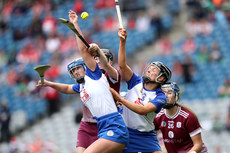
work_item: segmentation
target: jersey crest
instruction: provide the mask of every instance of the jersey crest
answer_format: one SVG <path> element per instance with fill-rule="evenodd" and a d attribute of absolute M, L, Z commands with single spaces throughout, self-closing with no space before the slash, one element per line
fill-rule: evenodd
<path fill-rule="evenodd" d="M 177 122 L 176 126 L 177 128 L 181 128 L 181 122 Z"/>

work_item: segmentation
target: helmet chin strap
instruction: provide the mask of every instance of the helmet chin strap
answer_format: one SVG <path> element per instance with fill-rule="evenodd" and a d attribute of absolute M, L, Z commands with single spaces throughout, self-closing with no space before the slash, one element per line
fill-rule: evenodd
<path fill-rule="evenodd" d="M 104 69 L 100 69 L 103 74 L 105 74 L 106 71 Z"/>
<path fill-rule="evenodd" d="M 155 83 L 155 81 L 151 81 L 150 77 L 144 76 L 142 78 L 144 83 Z"/>
<path fill-rule="evenodd" d="M 76 82 L 80 84 L 85 82 L 84 77 L 85 76 L 82 76 L 78 78 L 77 77 Z"/>
<path fill-rule="evenodd" d="M 175 106 L 178 105 L 176 102 L 174 104 L 168 103 L 167 103 L 162 107 L 165 109 L 170 109 Z"/>
<path fill-rule="evenodd" d="M 153 81 L 149 78 L 151 77 L 143 76 L 142 75 L 143 82 L 146 83 L 162 83 L 158 81 L 157 82 L 158 77 Z"/>

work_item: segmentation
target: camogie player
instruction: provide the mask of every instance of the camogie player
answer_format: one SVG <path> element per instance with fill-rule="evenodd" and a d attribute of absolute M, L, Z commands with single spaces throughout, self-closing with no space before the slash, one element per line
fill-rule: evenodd
<path fill-rule="evenodd" d="M 157 115 L 154 120 L 155 130 L 159 130 L 162 132 L 164 144 L 167 151 L 167 152 L 172 153 L 208 153 L 207 149 L 202 140 L 201 133 L 201 127 L 197 117 L 190 109 L 186 107 L 179 104 L 178 105 L 179 97 L 179 88 L 175 82 L 171 82 L 173 83 L 167 83 L 161 86 L 162 90 L 165 92 L 167 98 L 167 102 L 165 106 L 163 108 Z"/>
<path fill-rule="evenodd" d="M 123 149 L 128 142 L 128 131 L 123 120 L 121 116 L 118 112 L 112 95 L 109 90 L 110 87 L 107 79 L 100 69 L 92 53 L 96 53 L 99 54 L 100 61 L 103 66 L 102 66 L 105 70 L 107 65 L 113 67 L 109 64 L 103 65 L 103 56 L 105 56 L 97 45 L 93 44 L 92 43 L 88 49 L 76 35 L 78 47 L 83 59 L 79 59 L 67 66 L 73 75 L 77 80 L 78 84 L 70 85 L 63 84 L 51 82 L 45 80 L 43 85 L 39 80 L 38 86 L 49 86 L 63 93 L 74 94 L 77 92 L 80 92 L 80 98 L 83 103 L 88 109 L 88 116 L 91 111 L 93 118 L 97 120 L 98 134 L 98 138 L 96 141 L 92 140 L 91 142 L 93 142 L 85 151 L 83 147 L 80 149 L 86 153 L 121 153 Z M 78 24 L 78 17 L 74 11 L 69 11 L 69 16 L 70 20 L 74 25 L 77 30 L 81 33 Z M 119 78 L 117 73 L 115 78 Z M 113 76 L 108 75 L 109 77 L 114 78 Z M 90 132 L 86 135 L 90 134 L 91 131 L 87 131 Z M 90 122 L 94 122 L 91 119 Z M 88 127 L 82 127 L 86 129 Z M 76 66 L 73 70 L 72 68 Z M 89 118 L 91 117 L 87 116 Z"/>
<path fill-rule="evenodd" d="M 83 153 L 85 149 L 89 146 L 95 141 L 97 140 L 98 130 L 96 122 L 96 119 L 93 119 L 93 117 L 91 113 L 88 108 L 84 105 L 83 106 L 83 115 L 78 132 L 77 137 L 77 143 L 76 145 L 77 149 L 77 153 Z M 101 49 L 101 51 L 97 53 L 97 57 L 95 59 L 99 66 L 101 70 L 105 75 L 109 83 L 110 87 L 117 91 L 118 92 L 120 91 L 121 77 L 120 72 L 113 67 L 112 68 L 113 54 L 107 49 Z M 68 65 L 68 71 L 71 77 L 75 82 L 80 83 L 81 83 L 80 79 L 84 79 L 84 76 L 77 78 L 75 74 L 75 70 L 80 66 L 84 66 L 85 65 L 83 60 L 81 59 L 77 59 L 79 60 L 75 60 Z M 79 89 L 77 92 L 80 93 Z"/>
<path fill-rule="evenodd" d="M 79 86 L 73 86 L 74 91 L 80 90 L 80 96 L 81 100 L 88 108 L 94 117 L 97 121 L 98 131 L 98 139 L 87 148 L 84 152 L 85 153 L 121 153 L 125 146 L 128 142 L 128 131 L 123 120 L 121 115 L 118 112 L 112 95 L 109 90 L 109 85 L 108 81 L 105 76 L 101 71 L 98 65 L 94 59 L 93 54 L 100 52 L 100 48 L 95 44 L 91 44 L 89 48 L 82 42 L 80 38 L 76 36 L 78 47 L 81 55 L 85 63 L 85 72 L 84 83 Z M 78 22 L 78 16 L 74 11 L 70 10 L 69 13 L 69 20 L 73 23 L 74 27 L 78 30 L 80 34 L 82 34 L 79 27 Z"/>
<path fill-rule="evenodd" d="M 123 110 L 123 117 L 127 127 L 129 131 L 129 144 L 125 148 L 123 152 L 137 152 L 160 153 L 161 149 L 154 130 L 153 120 L 156 115 L 161 109 L 166 102 L 166 97 L 160 86 L 164 83 L 170 80 L 171 76 L 171 72 L 169 68 L 160 62 L 153 62 L 146 67 L 143 77 L 139 76 L 132 71 L 130 67 L 126 63 L 126 57 L 125 48 L 127 33 L 125 29 L 119 28 L 118 36 L 120 37 L 120 43 L 118 59 L 118 63 L 120 68 L 122 72 L 123 77 L 128 85 L 128 89 L 126 97 L 122 98 L 117 92 L 112 89 L 110 89 L 115 99 L 120 102 L 124 105 Z M 120 36 L 125 36 L 125 39 L 121 38 Z"/>

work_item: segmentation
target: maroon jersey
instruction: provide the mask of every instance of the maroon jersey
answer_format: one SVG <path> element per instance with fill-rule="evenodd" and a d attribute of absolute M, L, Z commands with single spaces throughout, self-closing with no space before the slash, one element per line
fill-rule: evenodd
<path fill-rule="evenodd" d="M 169 153 L 186 153 L 193 147 L 193 143 L 191 137 L 192 137 L 201 132 L 201 128 L 197 119 L 192 113 L 185 109 L 179 106 L 178 105 L 178 110 L 174 116 L 170 116 L 167 114 L 165 109 L 162 109 L 157 115 L 154 120 L 155 130 L 161 130 L 163 136 L 163 140 L 166 148 Z M 203 145 L 202 151 L 200 152 L 205 153 L 207 152 L 207 148 Z"/>
<path fill-rule="evenodd" d="M 108 81 L 111 88 L 112 88 L 119 93 L 120 91 L 121 77 L 121 75 L 119 71 L 117 69 L 117 73 L 118 75 L 116 80 L 115 80 L 109 76 L 107 72 L 106 71 L 105 75 Z"/>

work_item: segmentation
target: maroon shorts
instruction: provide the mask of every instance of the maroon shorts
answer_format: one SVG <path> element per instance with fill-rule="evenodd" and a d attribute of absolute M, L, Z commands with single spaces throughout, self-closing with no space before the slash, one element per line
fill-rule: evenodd
<path fill-rule="evenodd" d="M 77 142 L 76 147 L 81 147 L 86 148 L 92 144 L 92 143 L 98 139 L 98 131 L 97 124 L 95 123 L 85 122 L 81 121 L 80 126 L 78 131 Z"/>

